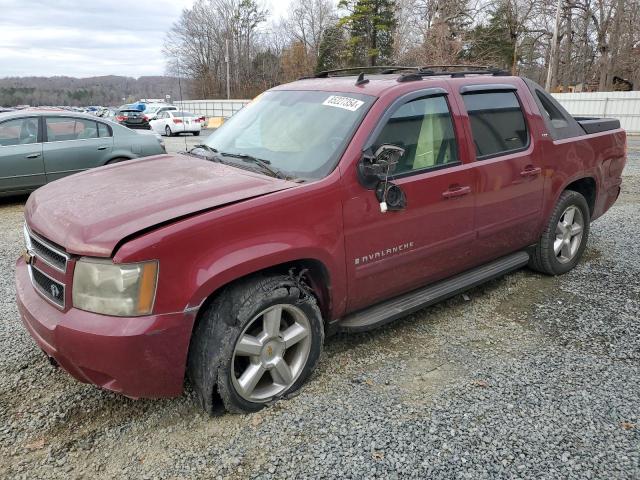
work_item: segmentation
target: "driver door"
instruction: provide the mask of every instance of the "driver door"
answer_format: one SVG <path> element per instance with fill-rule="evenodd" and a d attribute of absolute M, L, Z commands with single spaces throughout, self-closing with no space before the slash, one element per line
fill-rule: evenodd
<path fill-rule="evenodd" d="M 383 125 L 371 146 L 374 152 L 381 144 L 393 144 L 406 150 L 390 180 L 401 188 L 406 197 L 406 205 L 402 210 L 382 212 L 375 193 L 362 187 L 360 194 L 344 202 L 343 210 L 349 298 L 347 310 L 353 311 L 459 272 L 470 266 L 474 234 L 474 170 L 467 164 L 461 162 L 459 145 L 448 101 L 443 93 L 420 96 L 420 92 L 410 94 L 405 101 L 397 101 L 382 119 Z"/>

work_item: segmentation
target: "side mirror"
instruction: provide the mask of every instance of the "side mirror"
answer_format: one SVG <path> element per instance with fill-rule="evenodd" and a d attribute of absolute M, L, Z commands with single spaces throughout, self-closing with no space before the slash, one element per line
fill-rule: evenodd
<path fill-rule="evenodd" d="M 400 158 L 404 155 L 405 151 L 404 149 L 395 145 L 387 144 L 382 144 L 373 154 L 370 148 L 365 151 L 361 160 L 358 165 L 358 176 L 361 184 L 368 189 L 373 189 L 377 186 L 378 182 L 383 181 L 393 174 Z"/>

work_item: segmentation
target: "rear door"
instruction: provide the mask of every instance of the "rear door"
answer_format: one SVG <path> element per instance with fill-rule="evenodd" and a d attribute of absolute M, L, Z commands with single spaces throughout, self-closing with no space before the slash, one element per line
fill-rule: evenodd
<path fill-rule="evenodd" d="M 14 193 L 30 191 L 46 183 L 42 152 L 42 133 L 40 127 L 40 119 L 36 116 L 7 120 L 0 123 L 0 193 Z"/>
<path fill-rule="evenodd" d="M 541 218 L 544 183 L 542 156 L 541 148 L 535 141 L 527 118 L 531 117 L 530 105 L 524 101 L 526 93 L 511 85 L 485 85 L 468 85 L 461 88 L 462 100 L 469 118 L 468 128 L 470 132 L 469 138 L 473 143 L 471 149 L 475 154 L 476 227 L 478 236 L 475 256 L 479 262 L 505 255 L 536 242 Z"/>
<path fill-rule="evenodd" d="M 397 101 L 387 112 L 374 132 L 370 143 L 373 151 L 382 144 L 398 145 L 406 150 L 391 180 L 402 189 L 406 196 L 406 207 L 399 211 L 382 212 L 374 192 L 361 187 L 357 195 L 345 201 L 343 209 L 349 295 L 348 310 L 353 311 L 465 269 L 469 262 L 474 238 L 473 213 L 474 201 L 473 189 L 474 185 L 473 169 L 461 161 L 462 155 L 456 140 L 455 129 L 445 91 L 441 89 L 429 89 L 411 94 Z"/>
<path fill-rule="evenodd" d="M 104 165 L 110 157 L 113 145 L 110 128 L 104 124 L 88 119 L 73 117 L 52 116 L 45 118 L 46 133 L 43 151 L 47 181 L 49 182 L 86 169 Z"/>

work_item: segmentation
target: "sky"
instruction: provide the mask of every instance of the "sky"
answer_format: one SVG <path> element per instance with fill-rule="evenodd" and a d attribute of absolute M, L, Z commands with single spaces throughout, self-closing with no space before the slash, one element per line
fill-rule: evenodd
<path fill-rule="evenodd" d="M 165 71 L 165 59 L 162 54 L 162 45 L 167 32 L 178 18 L 182 10 L 191 6 L 195 0 L 0 0 L 0 77 L 17 76 L 53 76 L 62 75 L 80 77 L 107 75 L 123 75 L 137 77 L 147 75 L 162 75 Z M 290 0 L 265 0 L 265 5 L 275 17 L 285 15 Z"/>

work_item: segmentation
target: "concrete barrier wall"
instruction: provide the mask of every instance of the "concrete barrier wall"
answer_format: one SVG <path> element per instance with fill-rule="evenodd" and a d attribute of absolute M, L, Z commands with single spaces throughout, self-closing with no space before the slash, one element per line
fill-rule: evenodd
<path fill-rule="evenodd" d="M 174 102 L 175 106 L 182 110 L 206 116 L 207 118 L 218 117 L 229 118 L 246 105 L 251 100 L 187 100 Z"/>
<path fill-rule="evenodd" d="M 616 118 L 620 120 L 622 127 L 632 134 L 640 134 L 640 91 L 631 91 L 629 92 L 596 92 L 574 93 L 561 93 L 552 95 L 573 115 L 576 116 Z"/>

